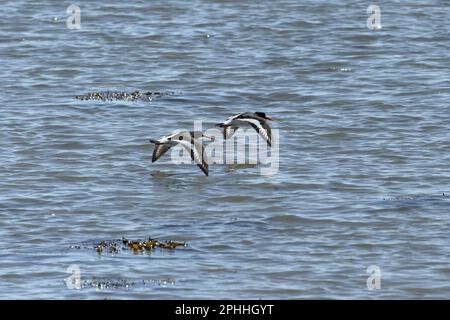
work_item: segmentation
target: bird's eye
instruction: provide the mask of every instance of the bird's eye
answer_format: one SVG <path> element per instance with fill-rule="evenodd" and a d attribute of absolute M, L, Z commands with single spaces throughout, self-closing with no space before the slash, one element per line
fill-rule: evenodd
<path fill-rule="evenodd" d="M 180 136 L 179 139 L 180 141 L 183 140 L 183 136 Z"/>
<path fill-rule="evenodd" d="M 168 138 L 169 141 L 171 141 L 171 138 Z"/>

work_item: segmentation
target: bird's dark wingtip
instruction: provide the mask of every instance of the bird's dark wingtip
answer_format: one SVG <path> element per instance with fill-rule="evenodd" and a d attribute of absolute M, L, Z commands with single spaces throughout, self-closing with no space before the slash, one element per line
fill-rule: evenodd
<path fill-rule="evenodd" d="M 209 171 L 208 167 L 201 164 L 197 164 L 197 165 L 206 176 L 209 176 Z"/>

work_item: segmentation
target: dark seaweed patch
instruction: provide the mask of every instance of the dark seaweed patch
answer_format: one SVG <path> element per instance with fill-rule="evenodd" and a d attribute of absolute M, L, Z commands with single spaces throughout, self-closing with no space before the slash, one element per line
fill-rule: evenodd
<path fill-rule="evenodd" d="M 156 279 L 145 279 L 141 280 L 129 279 L 120 279 L 98 278 L 94 277 L 91 279 L 81 281 L 81 289 L 89 288 L 102 289 L 102 290 L 109 289 L 123 289 L 128 290 L 134 288 L 153 286 L 157 286 L 174 285 L 176 281 L 170 278 L 158 280 Z"/>
<path fill-rule="evenodd" d="M 155 99 L 173 95 L 176 93 L 172 91 L 150 91 L 144 92 L 137 90 L 130 93 L 128 92 L 117 92 L 113 91 L 95 92 L 90 92 L 83 95 L 79 95 L 75 96 L 75 99 L 82 100 L 112 101 L 151 101 Z"/>
<path fill-rule="evenodd" d="M 130 251 L 134 253 L 146 252 L 150 253 L 157 249 L 166 250 L 174 250 L 181 247 L 186 247 L 188 243 L 170 240 L 162 241 L 155 239 L 150 238 L 142 240 L 131 240 L 124 237 L 122 239 L 108 240 L 103 240 L 99 242 L 95 242 L 94 244 L 74 245 L 70 246 L 71 249 L 93 249 L 99 254 L 105 253 L 114 254 L 126 251 Z"/>
<path fill-rule="evenodd" d="M 162 241 L 155 239 L 150 238 L 142 240 L 131 240 L 124 237 L 121 239 L 107 240 L 103 240 L 98 242 L 84 243 L 80 245 L 71 245 L 69 249 L 86 249 L 91 250 L 93 249 L 99 254 L 107 253 L 114 254 L 126 251 L 130 252 L 137 253 L 145 252 L 150 253 L 158 249 L 163 250 L 174 250 L 178 248 L 184 248 L 188 246 L 186 242 L 182 242 L 170 240 Z"/>

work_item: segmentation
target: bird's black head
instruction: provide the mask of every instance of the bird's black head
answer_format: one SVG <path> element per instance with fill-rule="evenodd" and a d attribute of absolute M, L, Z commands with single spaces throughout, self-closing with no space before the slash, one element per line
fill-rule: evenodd
<path fill-rule="evenodd" d="M 256 115 L 261 118 L 269 120 L 271 120 L 273 119 L 268 116 L 263 112 L 255 112 Z"/>

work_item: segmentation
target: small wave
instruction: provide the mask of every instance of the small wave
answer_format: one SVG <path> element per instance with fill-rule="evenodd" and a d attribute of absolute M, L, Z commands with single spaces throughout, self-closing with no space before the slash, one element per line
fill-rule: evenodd
<path fill-rule="evenodd" d="M 390 201 L 419 201 L 417 200 L 423 201 L 444 200 L 448 200 L 450 199 L 450 195 L 443 193 L 441 194 L 443 195 L 428 195 L 424 194 L 400 195 L 396 196 L 384 197 L 383 200 Z"/>

